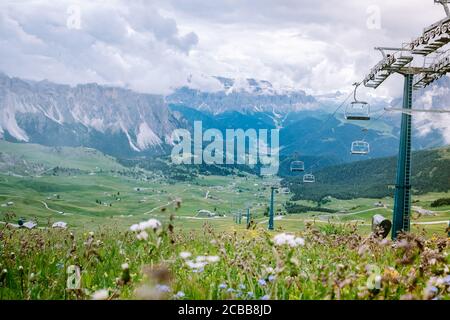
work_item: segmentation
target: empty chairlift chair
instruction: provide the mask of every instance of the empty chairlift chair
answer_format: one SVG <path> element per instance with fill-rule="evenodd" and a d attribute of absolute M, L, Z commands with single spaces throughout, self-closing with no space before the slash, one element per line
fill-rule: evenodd
<path fill-rule="evenodd" d="M 290 165 L 290 171 L 293 172 L 303 172 L 305 170 L 304 163 L 303 161 L 292 161 Z"/>
<path fill-rule="evenodd" d="M 354 141 L 353 143 L 352 141 L 351 152 L 352 154 L 357 155 L 364 155 L 369 154 L 370 151 L 370 147 L 368 142 L 362 141 Z"/>
<path fill-rule="evenodd" d="M 355 101 L 350 103 L 351 104 L 347 106 L 345 113 L 345 118 L 348 120 L 361 120 L 365 121 L 370 120 L 370 105 L 366 102 L 359 101 Z"/>
<path fill-rule="evenodd" d="M 305 174 L 303 177 L 303 182 L 306 183 L 315 183 L 315 176 L 312 174 Z"/>
<path fill-rule="evenodd" d="M 356 93 L 357 89 L 360 84 L 355 82 L 354 87 L 355 85 L 354 94 L 354 101 L 350 103 L 347 107 L 345 111 L 345 118 L 348 120 L 370 120 L 370 105 L 366 102 L 362 101 L 358 101 L 356 97 Z"/>

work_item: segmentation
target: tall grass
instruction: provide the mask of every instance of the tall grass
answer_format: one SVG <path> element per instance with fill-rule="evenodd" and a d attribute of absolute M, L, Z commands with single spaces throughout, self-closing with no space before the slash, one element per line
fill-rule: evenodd
<path fill-rule="evenodd" d="M 262 229 L 216 233 L 212 227 L 205 223 L 202 231 L 184 232 L 174 227 L 172 221 L 162 227 L 148 231 L 146 239 L 139 240 L 135 231 L 122 232 L 107 228 L 95 233 L 72 233 L 66 230 L 24 230 L 5 227 L 0 231 L 0 299 L 90 299 L 94 296 L 110 299 L 434 299 L 449 299 L 450 289 L 448 239 L 436 237 L 426 238 L 421 235 L 405 235 L 397 242 L 361 236 L 350 226 L 338 226 L 318 227 L 310 225 L 300 234 L 295 235 L 304 239 L 305 245 L 277 244 L 273 237 L 281 231 L 269 233 Z M 67 269 L 72 264 L 81 269 L 81 288 L 77 290 L 67 290 Z"/>

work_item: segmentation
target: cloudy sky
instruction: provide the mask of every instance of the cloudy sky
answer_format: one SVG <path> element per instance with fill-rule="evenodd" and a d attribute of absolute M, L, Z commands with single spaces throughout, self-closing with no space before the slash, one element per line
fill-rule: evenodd
<path fill-rule="evenodd" d="M 93 0 L 77 1 L 23 0 L 2 0 L 0 4 L 0 70 L 9 75 L 38 80 L 44 79 L 69 84 L 92 82 L 124 86 L 142 92 L 165 94 L 189 81 L 191 86 L 216 91 L 218 83 L 210 77 L 216 75 L 235 78 L 245 77 L 268 80 L 278 88 L 299 88 L 314 94 L 349 90 L 351 83 L 361 80 L 370 67 L 380 59 L 380 54 L 372 49 L 376 46 L 398 46 L 420 34 L 423 28 L 444 17 L 444 11 L 431 0 L 315 0 L 151 0 L 145 1 Z M 392 78 L 376 94 L 381 97 L 397 95 L 402 85 L 398 78 Z"/>

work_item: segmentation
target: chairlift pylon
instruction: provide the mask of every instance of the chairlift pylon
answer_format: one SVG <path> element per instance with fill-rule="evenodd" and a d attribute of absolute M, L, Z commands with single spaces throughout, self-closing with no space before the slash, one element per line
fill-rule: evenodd
<path fill-rule="evenodd" d="M 351 150 L 351 154 L 358 155 L 364 155 L 369 154 L 370 150 L 370 146 L 368 142 L 364 141 L 353 141 L 352 143 Z"/>
<path fill-rule="evenodd" d="M 349 104 L 346 108 L 345 112 L 345 116 L 346 120 L 360 120 L 365 121 L 370 120 L 370 106 L 367 102 L 363 101 L 359 101 L 356 96 L 356 92 L 359 85 L 359 83 L 355 83 L 354 86 L 355 86 L 354 93 L 354 101 Z"/>

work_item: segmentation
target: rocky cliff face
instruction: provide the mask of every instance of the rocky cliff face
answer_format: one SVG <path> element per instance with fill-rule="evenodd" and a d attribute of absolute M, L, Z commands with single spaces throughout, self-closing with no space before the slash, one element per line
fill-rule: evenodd
<path fill-rule="evenodd" d="M 24 142 L 32 142 L 50 145 L 81 145 L 98 148 L 103 151 L 114 154 L 122 150 L 122 154 L 143 152 L 160 149 L 168 142 L 172 130 L 180 125 L 171 114 L 162 96 L 140 94 L 124 89 L 100 86 L 96 84 L 79 85 L 75 87 L 51 83 L 46 81 L 36 82 L 12 78 L 0 74 L 0 135 L 4 138 Z"/>
<path fill-rule="evenodd" d="M 217 77 L 223 88 L 214 92 L 207 92 L 186 87 L 175 90 L 173 94 L 166 97 L 139 93 L 124 89 L 88 84 L 72 87 L 43 81 L 37 82 L 11 78 L 0 73 L 0 138 L 16 142 L 30 142 L 51 146 L 84 146 L 94 148 L 114 156 L 130 157 L 169 152 L 171 146 L 170 135 L 175 128 L 192 128 L 194 121 L 203 121 L 203 128 L 228 129 L 280 128 L 280 143 L 284 154 L 299 152 L 304 155 L 332 156 L 343 161 L 351 161 L 349 150 L 352 141 L 361 138 L 363 128 L 370 126 L 365 138 L 373 145 L 371 157 L 395 155 L 398 147 L 400 115 L 388 113 L 373 123 L 356 123 L 343 120 L 343 109 L 323 128 L 323 122 L 328 120 L 329 114 L 343 99 L 341 94 L 313 97 L 302 91 L 276 91 L 269 82 L 250 79 L 238 80 Z M 450 144 L 449 114 L 424 114 L 414 114 L 414 149 L 421 149 Z M 448 78 L 444 78 L 415 95 L 414 108 L 435 108 L 448 109 L 447 103 L 450 99 L 450 82 Z M 378 118 L 384 105 L 376 105 L 374 118 Z M 397 107 L 402 104 L 400 98 L 390 104 Z"/>
<path fill-rule="evenodd" d="M 172 94 L 167 97 L 167 102 L 173 104 L 182 105 L 202 111 L 210 113 L 215 115 L 232 111 L 237 111 L 246 113 L 251 112 L 268 112 L 276 114 L 284 114 L 288 112 L 294 112 L 312 108 L 317 108 L 318 104 L 315 98 L 302 91 L 283 91 L 275 90 L 270 82 L 251 79 L 232 79 L 220 77 L 216 77 L 222 85 L 224 89 L 214 92 L 205 92 L 198 90 L 185 87 L 178 89 Z"/>

